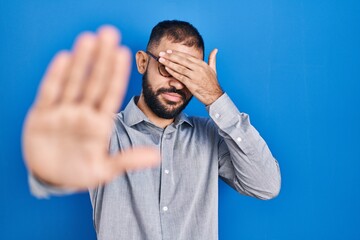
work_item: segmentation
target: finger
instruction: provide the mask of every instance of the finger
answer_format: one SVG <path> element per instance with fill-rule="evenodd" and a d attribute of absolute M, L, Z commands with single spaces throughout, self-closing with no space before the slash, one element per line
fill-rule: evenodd
<path fill-rule="evenodd" d="M 216 56 L 218 52 L 218 48 L 217 50 L 216 48 L 212 50 L 209 56 L 208 62 L 209 66 L 215 71 L 216 74 Z"/>
<path fill-rule="evenodd" d="M 171 69 L 176 72 L 189 78 L 191 78 L 191 76 L 193 72 L 192 70 L 180 64 L 173 62 L 170 60 L 166 59 L 162 57 L 160 57 L 159 60 L 160 63 Z"/>
<path fill-rule="evenodd" d="M 168 50 L 165 52 L 161 52 L 159 53 L 159 57 L 165 58 L 165 59 L 170 61 L 174 63 L 176 63 L 189 69 L 192 70 L 196 69 L 198 66 L 204 63 L 203 61 L 192 56 L 188 54 L 180 52 L 173 50 Z"/>
<path fill-rule="evenodd" d="M 190 78 L 189 78 L 186 76 L 180 73 L 179 73 L 168 67 L 165 67 L 165 68 L 169 73 L 170 74 L 176 79 L 186 86 L 190 91 L 192 82 L 191 82 Z"/>
<path fill-rule="evenodd" d="M 88 104 L 98 106 L 99 100 L 103 97 L 106 87 L 108 83 L 108 79 L 111 75 L 112 69 L 116 55 L 117 44 L 119 40 L 119 35 L 118 31 L 114 27 L 106 26 L 99 29 L 98 34 L 97 46 L 96 50 L 96 56 L 93 62 L 93 66 L 90 75 L 89 80 L 86 86 L 84 96 L 84 102 Z"/>
<path fill-rule="evenodd" d="M 174 50 L 167 50 L 164 55 L 167 56 L 172 56 L 172 55 L 181 57 L 186 59 L 193 63 L 199 64 L 204 62 L 202 58 L 199 57 L 199 58 L 194 55 L 191 55 L 187 53 Z M 162 53 L 158 54 L 161 55 L 161 54 Z M 200 54 L 201 56 L 203 55 L 201 54 Z"/>
<path fill-rule="evenodd" d="M 114 70 L 107 88 L 106 93 L 100 105 L 100 109 L 109 112 L 113 113 L 118 111 L 120 107 L 126 91 L 129 79 L 129 76 L 131 68 L 131 53 L 129 49 L 125 47 L 122 47 L 117 50 L 117 53 L 114 64 Z"/>
<path fill-rule="evenodd" d="M 159 164 L 161 158 L 158 150 L 153 148 L 147 147 L 139 147 L 137 148 L 129 149 L 122 152 L 112 157 L 108 160 L 104 166 L 104 171 L 102 176 L 102 180 L 106 182 L 111 180 L 120 174 L 126 171 L 142 169 L 143 168 L 148 168 L 153 167 Z"/>
<path fill-rule="evenodd" d="M 80 35 L 75 44 L 73 58 L 71 63 L 71 67 L 64 91 L 62 100 L 66 102 L 72 102 L 80 98 L 82 93 L 82 88 L 83 82 L 89 70 L 91 61 L 94 53 L 96 42 L 96 38 L 94 34 L 89 33 L 85 33 Z"/>
<path fill-rule="evenodd" d="M 65 77 L 67 74 L 71 58 L 70 52 L 62 51 L 57 54 L 52 60 L 42 81 L 36 102 L 37 107 L 48 107 L 54 105 L 58 100 L 62 92 L 63 88 L 63 84 L 65 81 Z"/>

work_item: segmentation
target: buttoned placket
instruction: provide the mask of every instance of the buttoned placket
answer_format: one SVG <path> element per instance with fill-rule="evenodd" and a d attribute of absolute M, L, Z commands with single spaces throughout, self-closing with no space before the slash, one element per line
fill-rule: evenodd
<path fill-rule="evenodd" d="M 160 172 L 161 170 L 160 191 L 160 207 L 159 212 L 160 210 L 161 226 L 163 235 L 163 239 L 167 239 L 172 235 L 168 231 L 169 227 L 167 225 L 169 221 L 167 219 L 172 217 L 171 214 L 171 206 L 169 206 L 172 192 L 173 192 L 173 179 L 172 181 L 173 161 L 174 137 L 176 129 L 173 125 L 171 125 L 165 128 L 161 137 L 161 167 Z"/>

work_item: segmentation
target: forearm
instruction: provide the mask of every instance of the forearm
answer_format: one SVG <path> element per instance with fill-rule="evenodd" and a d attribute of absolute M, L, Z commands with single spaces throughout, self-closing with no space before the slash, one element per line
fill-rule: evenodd
<path fill-rule="evenodd" d="M 244 194 L 256 197 L 262 199 L 269 199 L 277 196 L 280 190 L 281 180 L 279 167 L 277 162 L 271 153 L 266 143 L 256 130 L 250 123 L 248 115 L 240 112 L 232 102 L 228 96 L 225 94 L 218 99 L 218 100 L 208 107 L 209 114 L 219 128 L 219 133 L 223 139 L 219 144 L 219 175 L 229 184 L 238 191 Z"/>

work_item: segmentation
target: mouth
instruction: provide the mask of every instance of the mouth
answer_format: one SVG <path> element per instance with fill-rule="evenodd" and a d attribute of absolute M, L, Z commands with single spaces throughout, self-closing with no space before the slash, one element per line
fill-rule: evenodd
<path fill-rule="evenodd" d="M 172 92 L 164 92 L 160 94 L 162 95 L 162 97 L 166 100 L 170 101 L 171 102 L 175 102 L 175 103 L 179 102 L 183 100 L 183 97 L 179 94 Z"/>

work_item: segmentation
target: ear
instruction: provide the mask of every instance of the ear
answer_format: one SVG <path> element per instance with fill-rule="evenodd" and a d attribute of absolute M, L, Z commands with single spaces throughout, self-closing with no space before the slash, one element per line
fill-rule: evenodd
<path fill-rule="evenodd" d="M 148 58 L 148 54 L 147 56 L 146 52 L 142 51 L 138 51 L 136 54 L 136 63 L 138 71 L 140 74 L 144 74 L 146 70 L 147 66 Z"/>

